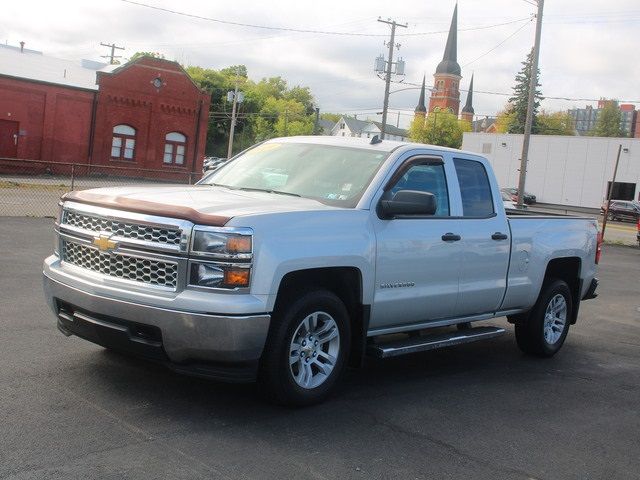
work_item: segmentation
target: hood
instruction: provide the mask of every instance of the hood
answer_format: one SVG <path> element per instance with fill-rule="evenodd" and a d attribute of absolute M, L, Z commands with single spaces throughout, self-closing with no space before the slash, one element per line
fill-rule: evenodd
<path fill-rule="evenodd" d="M 315 200 L 265 192 L 242 191 L 206 185 L 198 186 L 138 186 L 94 189 L 70 192 L 61 197 L 65 201 L 70 201 L 121 210 L 152 215 L 183 219 L 199 224 L 215 226 L 224 226 L 231 218 L 239 216 L 292 211 L 321 210 L 330 210 L 338 208 L 322 204 Z"/>

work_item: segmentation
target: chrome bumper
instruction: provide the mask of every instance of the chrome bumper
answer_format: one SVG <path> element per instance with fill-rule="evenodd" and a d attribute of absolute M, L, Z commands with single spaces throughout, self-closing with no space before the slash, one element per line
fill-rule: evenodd
<path fill-rule="evenodd" d="M 267 336 L 270 320 L 270 314 L 240 315 L 231 315 L 207 314 L 161 308 L 116 299 L 87 292 L 50 278 L 45 272 L 43 277 L 45 294 L 48 304 L 61 323 L 61 330 L 66 333 L 77 333 L 64 326 L 64 322 L 74 321 L 60 311 L 60 305 L 68 305 L 79 312 L 79 319 L 101 327 L 123 330 L 122 323 L 130 322 L 146 326 L 157 327 L 161 333 L 161 347 L 169 361 L 176 370 L 184 370 L 180 365 L 187 364 L 211 364 L 257 363 L 262 353 Z M 132 338 L 132 342 L 139 342 L 144 339 Z"/>

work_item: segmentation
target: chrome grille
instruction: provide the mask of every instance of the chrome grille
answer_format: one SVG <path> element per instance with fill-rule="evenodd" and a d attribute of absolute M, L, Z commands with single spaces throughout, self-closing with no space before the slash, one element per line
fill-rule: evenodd
<path fill-rule="evenodd" d="M 176 289 L 177 284 L 178 268 L 177 263 L 136 257 L 111 253 L 105 253 L 87 246 L 65 240 L 62 243 L 62 260 L 70 264 L 112 277 L 140 282 L 145 284 L 172 288 Z"/>
<path fill-rule="evenodd" d="M 181 241 L 181 230 L 156 227 L 105 218 L 98 216 L 81 213 L 65 209 L 61 223 L 67 225 L 93 232 L 108 232 L 120 237 L 162 244 L 179 246 Z"/>

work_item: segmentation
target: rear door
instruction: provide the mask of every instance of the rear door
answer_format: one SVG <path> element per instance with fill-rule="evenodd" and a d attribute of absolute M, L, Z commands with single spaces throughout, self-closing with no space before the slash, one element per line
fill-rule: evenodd
<path fill-rule="evenodd" d="M 510 231 L 495 181 L 481 161 L 464 158 L 453 158 L 462 204 L 462 215 L 461 226 L 463 245 L 458 304 L 456 310 L 456 316 L 468 316 L 496 311 L 502 302 L 505 291 L 510 252 Z"/>

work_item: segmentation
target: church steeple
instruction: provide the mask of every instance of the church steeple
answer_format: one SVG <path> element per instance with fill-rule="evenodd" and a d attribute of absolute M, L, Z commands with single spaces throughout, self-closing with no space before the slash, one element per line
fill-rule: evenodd
<path fill-rule="evenodd" d="M 436 73 L 450 74 L 457 75 L 461 75 L 461 68 L 457 61 L 457 3 L 456 3 L 451 23 L 443 58 L 437 67 Z"/>
<path fill-rule="evenodd" d="M 434 87 L 430 99 L 428 112 L 432 112 L 436 109 L 453 112 L 457 117 L 459 111 L 460 99 L 459 82 L 461 78 L 461 68 L 457 61 L 457 18 L 458 6 L 456 2 L 453 14 L 442 61 L 438 64 L 434 77 Z"/>
<path fill-rule="evenodd" d="M 425 116 L 426 112 L 425 95 L 425 80 L 426 76 L 423 75 L 423 78 L 418 104 L 415 109 L 415 116 L 420 115 Z"/>
<path fill-rule="evenodd" d="M 474 75 L 472 75 L 466 100 L 465 106 L 463 107 L 461 116 L 463 120 L 472 121 L 474 116 L 473 99 L 473 89 Z"/>

